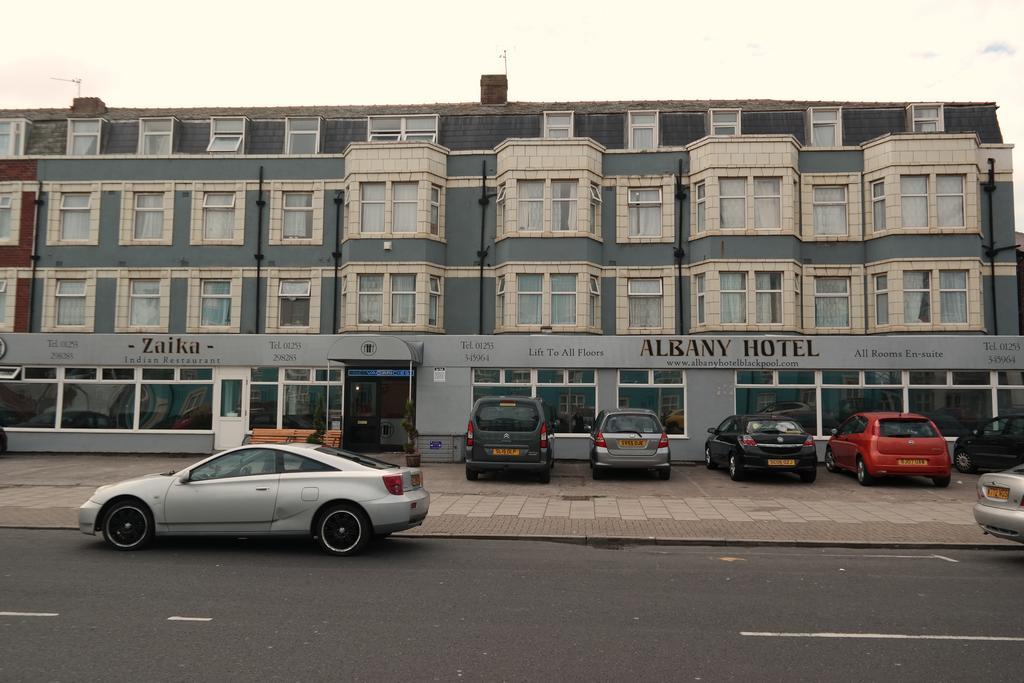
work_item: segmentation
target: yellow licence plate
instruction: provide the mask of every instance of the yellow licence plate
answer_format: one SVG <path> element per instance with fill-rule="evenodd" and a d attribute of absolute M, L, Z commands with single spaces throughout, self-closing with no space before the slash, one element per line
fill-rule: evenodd
<path fill-rule="evenodd" d="M 413 473 L 411 476 L 411 483 L 413 487 L 417 487 L 421 486 L 422 482 L 422 477 L 421 473 Z"/>
<path fill-rule="evenodd" d="M 902 459 L 898 459 L 898 465 L 928 465 L 928 459 L 910 458 L 904 458 Z"/>
<path fill-rule="evenodd" d="M 768 459 L 768 466 L 796 466 L 796 460 L 794 459 Z"/>
<path fill-rule="evenodd" d="M 513 456 L 518 456 L 520 453 L 520 449 L 514 448 L 494 448 L 492 452 L 494 455 Z"/>
<path fill-rule="evenodd" d="M 999 500 L 1008 500 L 1009 496 L 1009 488 L 1003 487 L 997 487 L 991 486 L 987 487 L 986 494 L 988 498 Z"/>
<path fill-rule="evenodd" d="M 642 447 L 646 446 L 646 440 L 638 439 L 619 439 L 617 444 L 621 447 L 628 447 L 632 448 L 635 447 Z"/>

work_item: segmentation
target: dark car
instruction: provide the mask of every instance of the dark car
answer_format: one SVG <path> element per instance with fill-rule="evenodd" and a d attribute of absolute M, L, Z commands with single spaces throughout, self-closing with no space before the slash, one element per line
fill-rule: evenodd
<path fill-rule="evenodd" d="M 796 421 L 790 418 L 760 415 L 733 415 L 726 419 L 717 427 L 707 429 L 710 435 L 705 444 L 705 463 L 708 469 L 716 469 L 720 466 L 728 467 L 730 478 L 735 481 L 743 480 L 747 473 L 753 471 L 776 471 L 793 472 L 799 475 L 801 481 L 808 483 L 815 481 L 817 469 L 817 457 L 813 437 Z"/>
<path fill-rule="evenodd" d="M 980 469 L 1005 470 L 1024 463 L 1024 413 L 997 417 L 982 424 L 976 429 L 965 435 L 958 438 L 954 446 L 953 465 L 962 473 L 972 473 Z"/>
<path fill-rule="evenodd" d="M 468 480 L 476 480 L 480 472 L 505 470 L 537 473 L 541 483 L 548 483 L 553 462 L 550 440 L 553 433 L 551 417 L 555 414 L 542 399 L 522 396 L 493 396 L 479 398 L 473 406 L 467 428 L 465 473 Z"/>

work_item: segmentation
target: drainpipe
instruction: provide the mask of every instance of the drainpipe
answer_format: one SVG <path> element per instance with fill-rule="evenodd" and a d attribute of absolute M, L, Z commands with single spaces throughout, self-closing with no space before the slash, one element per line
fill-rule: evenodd
<path fill-rule="evenodd" d="M 257 252 L 254 256 L 256 263 L 256 294 L 255 307 L 256 319 L 255 334 L 261 334 L 261 316 L 260 312 L 261 308 L 260 286 L 261 282 L 261 266 L 264 256 L 262 249 L 262 233 L 263 213 L 265 205 L 263 194 L 264 166 L 259 166 L 258 189 L 258 193 L 256 204 L 258 208 L 257 217 Z"/>
<path fill-rule="evenodd" d="M 31 259 L 31 272 L 29 285 L 28 306 L 28 323 L 27 332 L 32 332 L 34 315 L 34 297 L 36 278 L 37 264 L 41 257 L 38 252 L 39 239 L 40 233 L 40 208 L 44 203 L 41 197 L 41 183 L 40 188 L 36 190 L 36 194 L 34 202 L 34 221 Z"/>
<path fill-rule="evenodd" d="M 478 319 L 478 334 L 483 335 L 483 315 L 484 277 L 485 259 L 489 250 L 485 245 L 485 232 L 487 208 L 490 202 L 490 198 L 496 196 L 496 193 L 488 193 L 486 183 L 487 179 L 486 158 L 482 161 L 481 184 L 481 195 L 478 201 L 481 207 L 480 238 L 480 247 L 477 253 L 479 261 Z"/>
<path fill-rule="evenodd" d="M 993 194 L 996 189 L 994 165 L 995 158 L 987 158 L 988 169 L 986 182 L 982 183 L 982 188 L 986 194 L 989 220 L 989 244 L 984 254 L 990 259 L 991 301 L 993 320 L 993 329 L 990 334 L 999 334 L 996 289 L 996 265 L 995 258 L 998 253 L 1012 249 L 1016 249 L 1016 245 L 1000 247 L 995 247 L 995 219 L 993 203 Z"/>
<path fill-rule="evenodd" d="M 684 313 L 683 296 L 683 264 L 685 253 L 683 246 L 683 215 L 684 201 L 686 197 L 686 191 L 682 182 L 683 160 L 679 158 L 676 179 L 675 198 L 677 202 L 677 242 L 673 252 L 677 267 L 677 293 L 678 321 L 677 334 L 683 334 Z"/>
<path fill-rule="evenodd" d="M 338 322 L 339 312 L 339 272 L 341 255 L 341 215 L 344 197 L 344 190 L 337 190 L 333 200 L 336 208 L 335 227 L 335 248 L 331 255 L 334 260 L 333 306 L 333 319 L 332 334 L 338 334 L 339 330 Z"/>

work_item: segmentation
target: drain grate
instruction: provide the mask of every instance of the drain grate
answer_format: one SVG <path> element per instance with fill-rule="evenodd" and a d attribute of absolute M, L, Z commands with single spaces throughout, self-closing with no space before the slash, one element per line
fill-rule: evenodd
<path fill-rule="evenodd" d="M 598 496 L 588 495 L 562 495 L 561 498 L 567 501 L 589 501 L 594 499 Z"/>

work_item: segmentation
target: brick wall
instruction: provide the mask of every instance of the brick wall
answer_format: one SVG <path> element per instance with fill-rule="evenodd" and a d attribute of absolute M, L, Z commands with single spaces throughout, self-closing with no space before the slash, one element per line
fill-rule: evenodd
<path fill-rule="evenodd" d="M 0 181 L 35 181 L 37 178 L 37 161 L 33 159 L 28 159 L 24 160 L 13 160 L 0 162 Z"/>
<path fill-rule="evenodd" d="M 34 191 L 24 191 L 21 195 L 21 208 L 18 231 L 18 244 L 0 247 L 0 267 L 30 267 L 36 211 L 35 202 L 36 196 Z M 37 161 L 32 159 L 0 161 L 0 181 L 35 181 L 37 177 Z M 29 278 L 19 278 L 16 286 L 14 326 L 15 332 L 28 332 L 29 293 L 30 285 Z"/>

